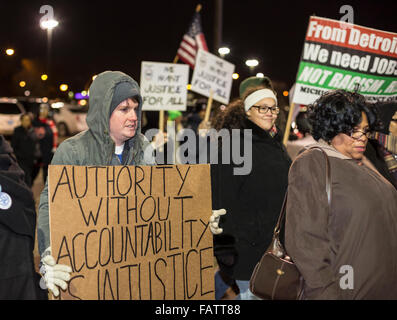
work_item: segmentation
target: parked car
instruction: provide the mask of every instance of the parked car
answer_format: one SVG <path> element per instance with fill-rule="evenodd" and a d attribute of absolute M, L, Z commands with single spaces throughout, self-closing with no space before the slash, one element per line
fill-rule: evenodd
<path fill-rule="evenodd" d="M 40 105 L 45 104 L 49 106 L 48 102 L 43 102 L 46 101 L 42 98 L 24 97 L 17 97 L 16 99 L 23 105 L 26 112 L 31 113 L 32 116 L 35 117 L 39 114 L 40 106 Z"/>
<path fill-rule="evenodd" d="M 61 102 L 51 103 L 51 110 L 52 116 L 57 126 L 58 131 L 58 135 L 61 137 L 73 135 L 85 130 L 89 128 L 86 123 L 86 118 L 88 110 L 88 106 L 84 106 L 69 104 Z"/>
<path fill-rule="evenodd" d="M 7 137 L 11 136 L 14 132 L 14 128 L 20 125 L 20 117 L 25 111 L 24 107 L 16 99 L 8 98 L 0 98 L 0 134 L 1 134 Z"/>

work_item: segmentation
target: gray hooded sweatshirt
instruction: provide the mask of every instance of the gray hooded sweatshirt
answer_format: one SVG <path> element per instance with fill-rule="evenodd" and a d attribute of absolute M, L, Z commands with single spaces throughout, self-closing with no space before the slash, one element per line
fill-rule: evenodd
<path fill-rule="evenodd" d="M 90 105 L 86 120 L 89 129 L 78 134 L 62 142 L 54 155 L 51 165 L 78 165 L 83 166 L 106 165 L 155 165 L 155 160 L 151 153 L 144 154 L 147 147 L 150 147 L 149 141 L 141 133 L 141 123 L 142 101 L 138 84 L 130 77 L 122 72 L 114 71 L 105 71 L 97 76 L 91 86 L 89 91 L 90 95 L 89 101 Z M 115 153 L 115 144 L 109 134 L 109 120 L 110 108 L 112 99 L 116 85 L 122 82 L 130 82 L 136 91 L 136 98 L 139 104 L 137 111 L 138 125 L 135 136 L 129 140 L 125 142 L 121 164 Z M 48 205 L 48 179 L 40 197 L 38 224 L 38 244 L 40 255 L 50 246 L 49 214 Z"/>

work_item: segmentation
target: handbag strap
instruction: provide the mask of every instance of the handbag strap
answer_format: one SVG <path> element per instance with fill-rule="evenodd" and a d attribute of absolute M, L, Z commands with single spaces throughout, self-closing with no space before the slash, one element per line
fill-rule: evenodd
<path fill-rule="evenodd" d="M 332 192 L 331 185 L 331 173 L 329 160 L 328 156 L 324 150 L 320 147 L 316 146 L 314 146 L 309 148 L 306 150 L 316 149 L 320 150 L 323 154 L 326 160 L 326 190 L 329 208 L 331 205 Z M 285 195 L 280 215 L 279 216 L 277 223 L 274 230 L 274 234 L 273 237 L 278 237 L 281 228 L 281 224 L 285 217 L 288 189 L 285 194 Z"/>

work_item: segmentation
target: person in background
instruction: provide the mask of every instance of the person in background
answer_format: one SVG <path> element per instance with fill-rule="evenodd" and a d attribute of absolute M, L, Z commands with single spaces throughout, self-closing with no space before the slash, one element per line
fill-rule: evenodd
<path fill-rule="evenodd" d="M 51 161 L 57 146 L 57 130 L 54 121 L 48 118 L 49 110 L 49 106 L 46 104 L 41 104 L 40 106 L 39 113 L 33 122 L 35 133 L 39 140 L 41 154 L 41 158 L 35 166 L 33 171 L 32 180 L 34 181 L 38 174 L 41 167 L 43 171 L 43 182 L 45 183 L 48 173 L 48 166 Z"/>
<path fill-rule="evenodd" d="M 47 124 L 51 129 L 53 134 L 53 143 L 51 151 L 53 155 L 54 154 L 58 146 L 58 131 L 54 120 L 50 118 L 49 113 L 49 105 L 45 104 L 41 104 L 40 106 L 40 110 L 39 114 L 38 119 L 41 123 Z"/>
<path fill-rule="evenodd" d="M 315 143 L 315 141 L 312 136 L 310 132 L 311 130 L 311 126 L 307 118 L 307 112 L 299 112 L 295 120 L 298 131 L 304 136 L 299 139 L 287 142 L 287 150 L 292 161 L 296 158 L 300 151 L 309 145 Z"/>
<path fill-rule="evenodd" d="M 30 188 L 33 183 L 32 175 L 33 177 L 33 169 L 35 164 L 40 157 L 41 156 L 40 149 L 34 130 L 32 126 L 32 120 L 29 114 L 26 113 L 21 115 L 21 126 L 15 128 L 12 138 L 11 143 L 13 149 L 19 165 L 25 173 L 24 178 L 26 183 Z"/>
<path fill-rule="evenodd" d="M 0 300 L 10 299 L 11 300 L 26 300 L 47 299 L 47 293 L 39 288 L 39 284 L 40 276 L 35 272 L 33 254 L 35 240 L 36 224 L 36 213 L 33 195 L 29 187 L 24 182 L 24 172 L 18 165 L 13 153 L 12 149 L 4 137 L 0 135 Z"/>
<path fill-rule="evenodd" d="M 382 175 L 397 188 L 397 102 L 388 102 L 384 103 L 378 103 L 374 108 L 375 114 L 379 116 L 381 124 L 378 128 L 373 129 L 377 131 L 369 139 L 367 148 L 365 154 L 371 161 Z"/>
<path fill-rule="evenodd" d="M 326 189 L 326 160 L 320 150 L 313 149 L 304 151 L 294 161 L 289 172 L 288 181 L 288 196 L 286 208 L 285 247 L 304 279 L 302 299 L 397 299 L 397 191 L 376 169 L 364 154 L 373 123 L 369 108 L 363 96 L 341 90 L 325 93 L 309 109 L 313 138 L 318 142 L 312 146 L 318 146 L 328 155 L 331 173 L 331 203 L 329 207 Z"/>
<path fill-rule="evenodd" d="M 225 110 L 219 113 L 220 119 L 214 121 L 217 125 L 216 130 L 226 129 L 230 131 L 234 129 L 240 129 L 240 151 L 244 149 L 244 144 L 248 143 L 252 144 L 252 171 L 246 175 L 235 175 L 233 170 L 237 165 L 233 163 L 211 165 L 212 192 L 213 208 L 225 208 L 228 214 L 217 217 L 215 223 L 223 230 L 222 234 L 214 235 L 214 250 L 222 276 L 226 274 L 229 279 L 235 280 L 240 292 L 236 299 L 258 299 L 249 291 L 249 282 L 253 269 L 271 242 L 274 228 L 279 215 L 287 186 L 287 176 L 291 161 L 282 143 L 283 134 L 275 124 L 279 111 L 276 94 L 269 79 L 252 77 L 242 82 L 241 87 L 241 98 L 234 101 L 227 106 Z M 244 130 L 250 130 L 252 134 L 252 140 L 244 138 Z M 216 276 L 218 290 L 226 288 Z M 220 144 L 218 160 L 221 164 L 222 154 L 222 145 Z"/>
<path fill-rule="evenodd" d="M 192 112 L 187 115 L 185 128 L 188 128 L 193 130 L 198 134 L 199 127 L 200 125 L 203 121 L 205 114 L 206 107 L 206 103 L 197 103 Z"/>

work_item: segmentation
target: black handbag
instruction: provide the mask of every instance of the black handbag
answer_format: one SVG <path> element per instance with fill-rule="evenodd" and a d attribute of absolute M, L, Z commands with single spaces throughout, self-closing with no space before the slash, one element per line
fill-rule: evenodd
<path fill-rule="evenodd" d="M 255 267 L 250 279 L 250 289 L 252 293 L 262 299 L 269 300 L 295 300 L 302 298 L 304 280 L 298 269 L 285 250 L 279 239 L 279 235 L 282 223 L 285 217 L 287 198 L 288 191 L 286 192 L 280 215 L 274 230 L 272 242 L 260 260 Z M 331 203 L 331 176 L 329 160 L 327 154 L 319 147 L 312 147 L 308 149 L 320 149 L 326 160 L 326 189 L 328 201 L 329 207 Z"/>

